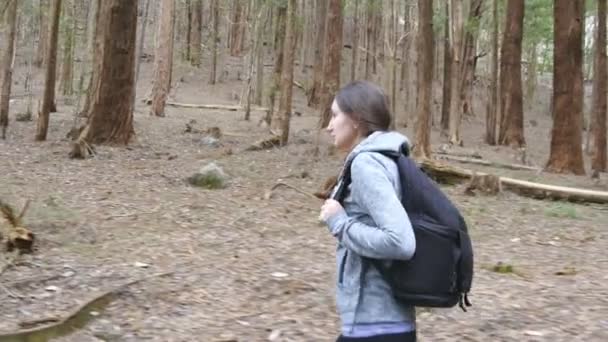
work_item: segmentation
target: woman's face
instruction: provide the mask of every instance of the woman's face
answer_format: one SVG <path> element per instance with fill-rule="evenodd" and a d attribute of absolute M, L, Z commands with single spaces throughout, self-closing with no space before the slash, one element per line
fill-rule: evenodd
<path fill-rule="evenodd" d="M 334 140 L 334 144 L 339 150 L 346 151 L 350 151 L 354 146 L 359 136 L 358 129 L 356 122 L 350 118 L 347 114 L 343 113 L 334 99 L 331 108 L 332 116 L 327 128 L 327 131 Z"/>

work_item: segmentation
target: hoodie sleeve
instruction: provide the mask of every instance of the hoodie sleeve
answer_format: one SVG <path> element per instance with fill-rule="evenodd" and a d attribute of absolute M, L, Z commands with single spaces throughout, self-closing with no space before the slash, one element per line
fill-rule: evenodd
<path fill-rule="evenodd" d="M 386 168 L 375 153 L 361 153 L 353 162 L 351 167 L 352 189 L 353 200 L 357 202 L 373 219 L 374 225 L 367 225 L 350 217 L 343 211 L 329 218 L 327 223 L 333 235 L 347 248 L 360 255 L 372 258 L 406 260 L 411 258 L 415 251 L 415 238 L 409 218 L 401 203 L 389 176 Z"/>

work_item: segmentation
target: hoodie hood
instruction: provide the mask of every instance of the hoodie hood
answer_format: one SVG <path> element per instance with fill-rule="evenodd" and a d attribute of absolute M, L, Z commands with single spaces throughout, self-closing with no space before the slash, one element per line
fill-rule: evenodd
<path fill-rule="evenodd" d="M 350 153 L 347 158 L 348 161 L 361 152 L 382 151 L 391 151 L 398 152 L 402 151 L 402 147 L 405 143 L 408 151 L 411 147 L 411 144 L 408 138 L 404 135 L 395 131 L 378 131 L 373 133 L 360 142 Z"/>

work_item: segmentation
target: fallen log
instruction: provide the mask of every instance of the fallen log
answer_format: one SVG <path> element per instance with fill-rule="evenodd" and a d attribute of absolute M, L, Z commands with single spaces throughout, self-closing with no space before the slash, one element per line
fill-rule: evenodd
<path fill-rule="evenodd" d="M 215 109 L 231 111 L 244 111 L 245 109 L 243 106 L 237 105 L 208 104 L 192 104 L 175 102 L 171 101 L 167 101 L 165 105 L 169 106 L 185 108 L 206 109 Z M 267 112 L 270 110 L 265 107 L 251 106 L 251 111 L 260 111 Z M 151 99 L 146 99 L 143 103 L 151 104 Z"/>
<path fill-rule="evenodd" d="M 437 158 L 442 159 L 460 162 L 460 163 L 481 165 L 486 166 L 493 167 L 502 168 L 514 170 L 542 171 L 539 168 L 526 165 L 516 164 L 510 164 L 490 161 L 482 159 L 475 159 L 457 156 L 446 154 L 442 154 L 437 156 Z"/>
<path fill-rule="evenodd" d="M 545 199 L 564 200 L 572 202 L 588 202 L 604 204 L 608 204 L 608 192 L 591 190 L 576 188 L 551 185 L 526 181 L 505 177 L 499 177 L 500 182 L 502 187 L 523 196 L 539 199 Z M 440 163 L 434 160 L 426 159 L 418 161 L 422 169 L 439 183 L 454 184 L 470 179 L 475 174 L 481 176 L 487 175 L 486 173 L 476 172 Z"/>

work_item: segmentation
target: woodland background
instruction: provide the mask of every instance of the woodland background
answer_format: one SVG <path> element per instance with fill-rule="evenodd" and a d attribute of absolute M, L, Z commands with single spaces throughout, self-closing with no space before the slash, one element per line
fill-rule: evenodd
<path fill-rule="evenodd" d="M 332 341 L 339 330 L 333 299 L 335 241 L 317 221 L 321 200 L 314 196 L 327 178 L 338 173 L 342 159 L 321 129 L 327 125 L 330 103 L 339 87 L 356 78 L 374 81 L 385 89 L 394 117 L 392 127 L 408 135 L 415 145 L 414 156 L 465 214 L 476 251 L 476 270 L 470 311 L 418 309 L 420 339 L 435 341 L 469 340 L 596 341 L 606 340 L 606 233 L 608 190 L 606 179 L 606 1 L 558 0 L 207 0 L 84 1 L 80 0 L 0 0 L 0 203 L 8 220 L 0 220 L 3 244 L 17 249 L 0 253 L 0 341 L 23 341 L 30 337 L 68 341 L 192 341 Z"/>

